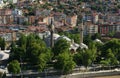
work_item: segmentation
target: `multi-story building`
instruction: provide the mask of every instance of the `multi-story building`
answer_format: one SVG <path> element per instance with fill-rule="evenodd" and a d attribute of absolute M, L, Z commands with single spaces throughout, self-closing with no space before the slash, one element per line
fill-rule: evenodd
<path fill-rule="evenodd" d="M 94 35 L 92 34 L 98 33 L 98 25 L 93 24 L 92 21 L 87 21 L 84 26 L 84 35 L 88 35 L 89 34 Z"/>
<path fill-rule="evenodd" d="M 35 16 L 29 16 L 28 19 L 29 24 L 33 25 L 34 23 L 35 25 Z"/>
<path fill-rule="evenodd" d="M 98 23 L 99 15 L 100 14 L 94 13 L 92 15 L 92 20 L 94 24 L 97 24 Z"/>
<path fill-rule="evenodd" d="M 110 33 L 111 32 L 120 32 L 120 25 L 118 24 L 100 24 L 98 27 L 98 32 L 102 35 L 106 35 Z"/>
<path fill-rule="evenodd" d="M 14 32 L 8 29 L 3 29 L 5 30 L 1 29 L 0 30 L 0 37 L 2 38 L 6 40 L 4 41 L 8 41 L 7 42 L 16 40 L 16 32 Z"/>
<path fill-rule="evenodd" d="M 71 27 L 75 27 L 77 24 L 77 15 L 73 15 L 71 16 L 67 16 L 66 18 L 66 22 L 68 25 L 69 23 Z"/>
<path fill-rule="evenodd" d="M 0 24 L 12 24 L 13 23 L 13 19 L 12 10 L 10 9 L 0 9 Z"/>

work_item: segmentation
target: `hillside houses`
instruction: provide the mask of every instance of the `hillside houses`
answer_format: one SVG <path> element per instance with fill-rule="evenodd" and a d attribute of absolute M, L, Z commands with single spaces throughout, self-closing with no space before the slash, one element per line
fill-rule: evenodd
<path fill-rule="evenodd" d="M 117 11 L 111 10 L 118 5 L 116 2 L 109 0 L 111 1 L 105 1 L 106 4 L 102 4 L 102 2 L 101 1 L 91 2 L 91 0 L 88 4 L 88 2 L 82 2 L 81 6 L 82 5 L 84 5 L 85 8 L 84 9 L 80 15 L 82 14 L 82 18 L 77 15 L 79 15 L 77 11 L 78 7 L 81 5 L 76 0 L 72 0 L 75 2 L 71 4 L 69 0 L 64 0 L 60 1 L 60 7 L 59 5 L 55 5 L 53 6 L 55 0 L 47 0 L 50 2 L 46 3 L 45 1 L 41 1 L 45 3 L 44 4 L 38 3 L 37 2 L 33 0 L 29 1 L 24 0 L 18 1 L 20 0 L 12 0 L 12 2 L 16 7 L 12 9 L 8 7 L 5 9 L 6 8 L 1 8 L 0 11 L 0 25 L 1 29 L 3 26 L 4 28 L 9 30 L 13 30 L 13 32 L 19 33 L 23 32 L 24 33 L 42 33 L 48 31 L 49 31 L 48 25 L 51 23 L 51 18 L 54 19 L 55 32 L 68 31 L 72 30 L 75 28 L 79 28 L 78 25 L 78 24 L 82 23 L 77 21 L 83 19 L 84 29 L 84 35 L 91 34 L 99 33 L 103 35 L 106 35 L 111 32 L 119 32 L 120 30 L 120 9 L 117 9 Z M 93 7 L 95 8 L 92 7 L 93 3 L 95 7 L 101 7 L 101 5 L 105 6 L 109 7 L 106 10 L 104 8 L 100 13 L 97 8 Z M 0 4 L 1 3 L 4 2 L 1 0 Z M 109 8 L 110 4 L 111 6 L 111 8 Z M 64 6 L 66 7 L 61 7 Z M 7 3 L 9 3 L 8 1 Z M 78 4 L 79 6 L 77 6 Z"/>

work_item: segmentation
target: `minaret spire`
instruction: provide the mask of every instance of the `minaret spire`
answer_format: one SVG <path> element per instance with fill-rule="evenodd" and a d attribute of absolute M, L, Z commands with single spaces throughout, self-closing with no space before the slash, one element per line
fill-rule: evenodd
<path fill-rule="evenodd" d="M 83 44 L 83 19 L 82 22 L 80 26 L 80 46 L 82 42 Z"/>
<path fill-rule="evenodd" d="M 54 26 L 53 21 L 54 23 L 53 18 L 51 18 L 50 31 L 51 35 L 50 33 L 51 37 L 50 35 L 50 45 L 52 49 L 54 46 L 54 41 L 53 36 L 54 30 Z"/>

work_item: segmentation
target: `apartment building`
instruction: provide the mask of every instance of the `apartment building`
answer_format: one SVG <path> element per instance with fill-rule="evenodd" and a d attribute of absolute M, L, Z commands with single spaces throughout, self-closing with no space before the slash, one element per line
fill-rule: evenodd
<path fill-rule="evenodd" d="M 102 35 L 106 35 L 110 33 L 111 32 L 120 32 L 120 24 L 100 24 L 98 27 L 98 32 Z"/>
<path fill-rule="evenodd" d="M 77 15 L 73 15 L 71 16 L 67 16 L 66 19 L 66 23 L 70 25 L 72 26 L 70 27 L 75 27 L 77 24 Z"/>
<path fill-rule="evenodd" d="M 10 9 L 0 9 L 0 24 L 12 24 L 13 23 L 13 19 L 12 10 Z"/>
<path fill-rule="evenodd" d="M 98 25 L 93 24 L 92 21 L 87 21 L 84 26 L 84 35 L 85 35 L 92 34 L 90 35 L 97 33 L 98 33 Z"/>

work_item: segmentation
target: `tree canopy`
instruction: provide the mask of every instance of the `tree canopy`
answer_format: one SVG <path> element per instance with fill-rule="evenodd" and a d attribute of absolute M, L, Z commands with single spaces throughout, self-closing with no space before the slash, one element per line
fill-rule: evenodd
<path fill-rule="evenodd" d="M 8 71 L 13 74 L 17 74 L 20 73 L 20 65 L 18 61 L 16 60 L 14 60 L 10 62 L 8 66 Z"/>
<path fill-rule="evenodd" d="M 70 47 L 70 43 L 66 40 L 65 39 L 61 39 L 59 40 L 55 43 L 55 47 L 53 49 L 54 56 L 59 55 L 59 54 L 64 52 L 67 51 L 68 52 Z"/>
<path fill-rule="evenodd" d="M 38 38 L 40 37 L 34 34 L 31 34 L 27 36 L 26 36 L 22 34 L 17 42 L 17 47 L 16 44 L 12 44 L 11 48 L 11 52 L 10 56 L 11 60 L 17 59 L 16 60 L 20 61 L 21 58 L 23 63 L 26 62 L 31 63 L 29 64 L 35 65 L 35 66 L 39 71 L 43 71 L 43 70 L 48 62 L 51 60 L 52 56 L 51 49 L 46 47 L 45 43 L 42 39 Z"/>
<path fill-rule="evenodd" d="M 57 61 L 54 65 L 55 68 L 59 70 L 63 73 L 65 74 L 70 73 L 73 69 L 73 67 L 74 69 L 76 65 L 74 61 L 73 60 L 72 56 L 67 52 L 66 52 L 59 54 L 56 58 Z"/>
<path fill-rule="evenodd" d="M 5 41 L 4 39 L 0 37 L 0 47 L 3 51 L 5 48 L 5 44 L 6 46 Z"/>

